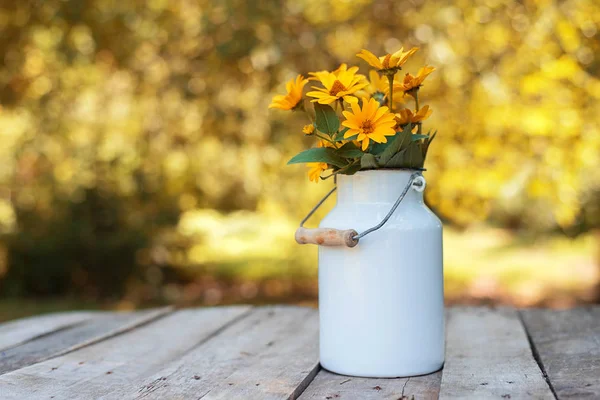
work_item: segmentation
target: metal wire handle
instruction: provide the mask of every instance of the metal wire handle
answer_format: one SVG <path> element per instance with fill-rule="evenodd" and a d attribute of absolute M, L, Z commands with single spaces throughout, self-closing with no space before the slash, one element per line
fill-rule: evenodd
<path fill-rule="evenodd" d="M 331 189 L 313 208 L 308 214 L 300 223 L 300 227 L 304 227 L 303 226 L 306 222 L 318 209 L 325 202 L 329 196 L 335 192 L 337 188 L 337 186 Z"/>
<path fill-rule="evenodd" d="M 421 192 L 424 189 L 425 181 L 419 170 L 418 172 L 411 173 L 411 175 L 407 184 L 398 198 L 388 213 L 380 223 L 360 233 L 353 236 L 352 239 L 356 241 L 381 228 L 386 224 L 400 204 L 408 192 L 412 185 L 413 186 L 419 187 Z M 303 228 L 303 226 L 306 222 L 320 207 L 337 188 L 336 186 L 323 197 L 300 223 L 300 228 Z"/>

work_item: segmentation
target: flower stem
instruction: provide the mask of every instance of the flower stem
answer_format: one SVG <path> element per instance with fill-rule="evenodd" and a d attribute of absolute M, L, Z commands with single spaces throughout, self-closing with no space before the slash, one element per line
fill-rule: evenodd
<path fill-rule="evenodd" d="M 331 139 L 324 136 L 318 135 L 320 134 L 315 134 L 315 136 L 330 143 L 334 146 L 334 148 L 338 149 L 338 143 L 335 142 L 331 140 Z"/>
<path fill-rule="evenodd" d="M 415 100 L 415 106 L 416 112 L 420 111 L 419 110 L 418 90 L 414 90 L 413 95 L 413 96 Z"/>
<path fill-rule="evenodd" d="M 393 112 L 393 88 L 394 74 L 387 74 L 387 76 L 389 83 L 389 94 L 388 96 L 389 104 L 388 104 L 390 112 L 394 113 Z"/>
<path fill-rule="evenodd" d="M 315 136 L 326 141 L 330 142 L 330 143 L 334 144 L 336 143 L 331 140 L 331 139 L 324 136 L 322 136 L 318 134 L 315 135 Z"/>
<path fill-rule="evenodd" d="M 415 88 L 413 94 L 413 96 L 415 100 L 415 105 L 416 113 L 418 113 L 419 109 L 418 90 L 418 88 Z M 417 134 L 422 134 L 422 122 L 418 122 Z"/>

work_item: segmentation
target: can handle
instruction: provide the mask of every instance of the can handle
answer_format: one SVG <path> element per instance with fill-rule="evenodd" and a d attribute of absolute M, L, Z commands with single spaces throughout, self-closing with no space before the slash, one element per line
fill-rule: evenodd
<path fill-rule="evenodd" d="M 332 228 L 304 228 L 303 225 L 336 189 L 336 187 L 326 194 L 300 223 L 300 227 L 296 230 L 295 237 L 297 243 L 302 244 L 314 244 L 326 246 L 345 246 L 350 248 L 356 246 L 361 238 L 383 227 L 393 214 L 404 198 L 411 187 L 420 192 L 424 191 L 426 182 L 420 171 L 415 172 L 411 175 L 407 184 L 398 198 L 388 213 L 380 223 L 370 228 L 359 234 L 354 229 L 340 230 Z"/>
<path fill-rule="evenodd" d="M 340 246 L 353 247 L 358 244 L 358 239 L 354 239 L 358 234 L 355 230 L 351 229 L 346 230 L 342 230 L 330 228 L 316 228 L 312 229 L 300 227 L 296 230 L 295 237 L 296 241 L 300 244 L 315 244 L 325 246 Z"/>

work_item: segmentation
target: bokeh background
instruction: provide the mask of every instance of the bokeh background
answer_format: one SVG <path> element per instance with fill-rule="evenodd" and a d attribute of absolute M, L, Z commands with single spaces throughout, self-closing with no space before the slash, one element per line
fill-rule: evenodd
<path fill-rule="evenodd" d="M 359 65 L 365 75 L 369 66 L 354 55 L 364 47 L 376 53 L 396 51 L 400 46 L 422 48 L 404 67 L 414 74 L 424 63 L 437 67 L 421 91 L 422 102 L 435 110 L 425 126 L 439 131 L 426 162 L 427 202 L 445 222 L 445 274 L 447 303 L 493 303 L 563 307 L 599 300 L 600 260 L 600 2 L 593 0 L 392 0 L 205 1 L 201 0 L 0 0 L 0 319 L 71 308 L 105 308 L 128 309 L 163 304 L 198 305 L 281 302 L 316 304 L 316 247 L 295 245 L 292 235 L 299 221 L 333 182 L 308 183 L 303 166 L 284 166 L 289 157 L 312 144 L 301 132 L 304 116 L 267 108 L 272 96 L 296 73 L 335 68 L 342 62 Z"/>

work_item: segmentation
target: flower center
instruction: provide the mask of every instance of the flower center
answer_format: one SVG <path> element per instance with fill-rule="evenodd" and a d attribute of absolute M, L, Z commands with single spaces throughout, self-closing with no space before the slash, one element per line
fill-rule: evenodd
<path fill-rule="evenodd" d="M 338 80 L 335 80 L 330 90 L 330 95 L 335 96 L 340 92 L 342 91 L 346 91 L 347 90 L 345 86 Z"/>
<path fill-rule="evenodd" d="M 372 133 L 374 131 L 375 127 L 373 123 L 369 120 L 364 120 L 361 126 L 363 133 L 367 135 Z"/>

